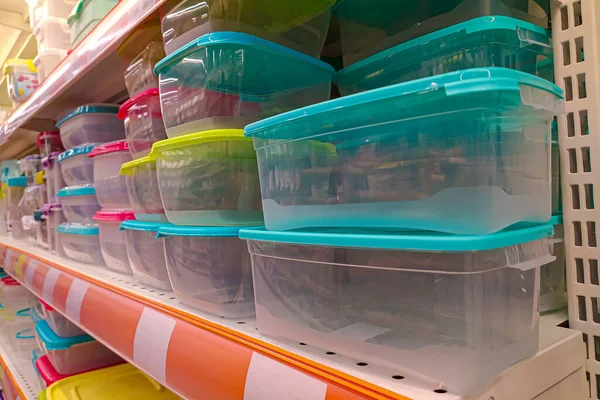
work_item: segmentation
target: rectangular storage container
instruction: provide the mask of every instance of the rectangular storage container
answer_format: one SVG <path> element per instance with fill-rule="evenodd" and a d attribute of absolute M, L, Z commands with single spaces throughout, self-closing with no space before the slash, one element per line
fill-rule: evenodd
<path fill-rule="evenodd" d="M 123 41 L 117 50 L 117 56 L 121 59 L 123 67 L 127 67 L 147 46 L 150 42 L 162 42 L 161 21 L 157 19 L 150 19 L 137 26 Z M 170 2 L 170 6 L 175 5 Z M 159 13 L 163 13 L 162 8 Z"/>
<path fill-rule="evenodd" d="M 30 18 L 30 24 L 32 29 L 35 29 L 40 21 L 47 17 L 66 19 L 69 16 L 75 5 L 78 0 L 26 0 L 29 6 Z"/>
<path fill-rule="evenodd" d="M 72 186 L 62 189 L 57 195 L 62 207 L 64 215 L 69 223 L 86 224 L 92 223 L 92 220 L 95 213 L 101 209 L 101 207 L 97 199 L 95 189 L 93 185 L 83 185 L 79 186 Z"/>
<path fill-rule="evenodd" d="M 248 123 L 290 110 L 327 100 L 330 96 L 331 83 L 334 72 L 333 68 L 325 63 L 277 44 L 242 33 L 222 32 L 206 35 L 186 45 L 159 62 L 154 69 L 159 76 L 162 112 L 167 135 L 171 137 L 213 129 L 236 128 L 242 129 Z"/>
<path fill-rule="evenodd" d="M 156 156 L 147 156 L 124 164 L 121 167 L 120 174 L 126 175 L 126 180 L 127 190 L 131 208 L 135 215 L 135 219 L 142 221 L 166 222 L 167 220 L 161 198 L 156 168 Z"/>
<path fill-rule="evenodd" d="M 70 38 L 72 47 L 75 47 L 100 21 L 104 16 L 110 12 L 113 7 L 117 4 L 119 0 L 79 0 L 73 9 L 67 20 L 70 31 Z"/>
<path fill-rule="evenodd" d="M 7 193 L 7 205 L 10 212 L 18 211 L 18 207 L 25 190 L 27 186 L 27 180 L 25 176 L 21 176 L 17 177 L 12 177 L 7 179 L 7 184 L 8 188 Z"/>
<path fill-rule="evenodd" d="M 88 156 L 92 151 L 96 144 L 90 144 L 88 145 L 81 145 L 66 151 L 59 154 L 57 161 L 60 167 L 62 178 L 67 186 L 74 186 L 88 184 L 93 184 L 94 180 L 93 173 L 93 161 Z"/>
<path fill-rule="evenodd" d="M 541 267 L 541 277 L 540 282 L 541 286 L 540 293 L 540 312 L 544 313 L 563 309 L 566 305 L 565 296 L 565 265 L 566 261 L 565 256 L 564 230 L 561 216 L 553 216 L 550 221 L 550 224 L 554 225 L 554 236 L 549 241 L 551 254 L 555 256 L 555 260 Z"/>
<path fill-rule="evenodd" d="M 99 224 L 99 234 L 101 251 L 107 268 L 121 274 L 132 275 L 132 271 L 129 262 L 126 244 L 126 237 L 125 232 L 120 230 L 121 222 L 135 219 L 133 212 L 129 211 L 103 210 L 98 212 L 94 216 L 94 221 Z"/>
<path fill-rule="evenodd" d="M 66 19 L 64 19 L 53 17 L 44 17 L 35 28 L 34 32 L 38 45 L 38 51 L 43 52 L 49 49 L 58 49 L 66 51 L 71 48 L 69 29 Z"/>
<path fill-rule="evenodd" d="M 119 120 L 116 116 L 118 112 L 119 106 L 110 104 L 89 104 L 75 109 L 59 120 L 56 126 L 60 131 L 62 142 L 66 149 L 71 149 L 81 145 L 95 143 L 105 143 L 125 139 L 123 122 Z"/>
<path fill-rule="evenodd" d="M 4 73 L 6 77 L 9 96 L 14 103 L 19 104 L 29 97 L 37 87 L 39 83 L 36 69 L 32 59 L 8 59 L 5 64 Z"/>
<path fill-rule="evenodd" d="M 366 1 L 356 0 L 341 0 L 336 4 L 335 11 L 339 24 L 344 65 L 348 66 L 365 58 L 410 40 L 474 18 L 485 16 L 506 16 L 536 24 L 544 28 L 548 28 L 550 0 L 440 0 L 424 1 L 402 0 L 398 1 L 380 0 Z"/>
<path fill-rule="evenodd" d="M 545 80 L 529 74 L 502 68 L 482 68 L 461 71 L 394 85 L 323 103 L 266 119 L 246 127 L 246 135 L 253 138 L 258 160 L 265 225 L 270 230 L 324 227 L 399 228 L 440 231 L 459 234 L 489 234 L 521 221 L 541 223 L 551 218 L 550 174 L 550 124 L 553 116 L 563 112 L 562 90 Z"/>
<path fill-rule="evenodd" d="M 249 254 L 242 241 L 238 239 L 239 227 L 181 227 L 170 225 L 165 225 L 158 228 L 158 237 L 163 237 L 168 273 L 176 297 L 183 303 L 199 310 L 227 318 L 242 318 L 254 315 L 254 296 Z"/>
<path fill-rule="evenodd" d="M 58 226 L 57 231 L 58 237 L 62 244 L 66 257 L 89 264 L 100 265 L 104 265 L 104 260 L 101 249 L 99 235 L 99 230 L 98 225 L 69 223 L 64 223 Z"/>
<path fill-rule="evenodd" d="M 66 256 L 63 247 L 61 238 L 56 231 L 60 224 L 67 222 L 64 216 L 61 204 L 59 203 L 52 203 L 44 205 L 42 209 L 46 222 L 48 241 L 48 248 L 53 253 L 62 256 Z"/>
<path fill-rule="evenodd" d="M 200 225 L 204 226 L 237 225 L 261 225 L 263 220 L 261 206 L 256 154 L 249 139 L 245 138 L 242 130 L 213 130 L 183 136 L 155 143 L 151 155 L 156 157 L 157 174 L 162 202 L 168 221 L 176 225 Z"/>
<path fill-rule="evenodd" d="M 165 44 L 165 51 L 169 54 L 190 42 L 208 33 L 223 31 L 246 33 L 272 41 L 319 59 L 328 32 L 331 10 L 335 0 L 310 0 L 287 2 L 276 0 L 240 0 L 236 1 L 218 0 L 199 1 L 195 0 L 184 0 L 163 17 L 162 22 L 163 40 Z"/>
<path fill-rule="evenodd" d="M 539 268 L 553 259 L 549 253 L 548 238 L 552 233 L 552 225 L 542 225 L 485 236 L 457 236 L 428 232 L 384 233 L 356 230 L 281 232 L 257 229 L 240 231 L 240 237 L 247 240 L 252 259 L 252 272 L 255 286 L 257 327 L 262 334 L 306 344 L 354 358 L 361 363 L 383 365 L 403 376 L 409 376 L 434 389 L 443 389 L 460 396 L 468 396 L 483 388 L 514 363 L 535 354 L 538 350 L 539 294 Z"/>
<path fill-rule="evenodd" d="M 55 383 L 72 375 L 65 375 L 58 373 L 50 361 L 47 355 L 41 355 L 35 362 L 34 364 L 39 375 L 41 379 L 41 387 L 42 389 L 46 388 Z"/>
<path fill-rule="evenodd" d="M 133 97 L 149 89 L 158 88 L 158 78 L 154 75 L 153 70 L 156 63 L 165 57 L 163 46 L 161 41 L 155 41 L 148 44 L 146 48 L 129 64 L 125 72 L 124 79 L 130 97 Z"/>
<path fill-rule="evenodd" d="M 97 200 L 104 209 L 128 209 L 130 205 L 126 185 L 126 180 L 125 176 L 119 174 L 122 164 L 132 160 L 128 144 L 125 140 L 118 141 L 96 146 L 88 156 L 93 159 L 93 168 L 94 184 L 96 191 Z"/>
<path fill-rule="evenodd" d="M 67 57 L 67 50 L 47 48 L 41 51 L 40 49 L 37 59 L 36 68 L 38 72 L 38 78 L 39 82 L 43 81 L 49 76 L 51 72 L 55 70 L 58 65 Z"/>
<path fill-rule="evenodd" d="M 57 336 L 64 338 L 72 337 L 82 335 L 86 333 L 70 321 L 64 316 L 42 300 L 40 300 L 42 307 L 44 318 L 48 325 Z"/>
<path fill-rule="evenodd" d="M 451 26 L 396 46 L 358 62 L 338 72 L 337 82 L 341 95 L 347 95 L 418 79 L 471 68 L 488 67 L 503 67 L 536 74 L 538 61 L 547 57 L 552 57 L 552 49 L 549 31 L 535 25 L 512 18 L 495 16 L 497 17 L 482 17 Z"/>

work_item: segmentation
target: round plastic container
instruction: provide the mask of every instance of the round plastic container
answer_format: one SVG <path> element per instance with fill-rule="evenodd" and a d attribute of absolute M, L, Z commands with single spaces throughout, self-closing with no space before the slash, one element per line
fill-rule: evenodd
<path fill-rule="evenodd" d="M 69 27 L 65 19 L 53 17 L 44 17 L 37 25 L 34 30 L 34 34 L 37 40 L 39 52 L 48 49 L 54 49 L 69 50 L 71 46 L 70 40 Z"/>
<path fill-rule="evenodd" d="M 242 130 L 213 130 L 179 137 L 155 143 L 151 154 L 155 155 L 160 192 L 167 219 L 173 224 L 182 225 L 218 226 L 223 225 L 261 225 L 263 219 L 262 215 L 256 156 L 251 140 L 245 138 Z"/>
<path fill-rule="evenodd" d="M 54 333 L 58 336 L 65 338 L 82 335 L 86 333 L 78 327 L 61 314 L 52 307 L 46 303 L 44 301 L 40 300 L 42 307 L 44 318 L 47 323 Z"/>
<path fill-rule="evenodd" d="M 325 101 L 330 98 L 331 82 L 335 72 L 330 65 L 280 45 L 252 36 L 240 33 L 221 32 L 206 35 L 189 43 L 156 64 L 155 71 L 159 78 L 163 119 L 168 136 L 172 137 L 206 130 L 233 128 L 242 129 L 249 123 L 304 106 Z"/>
<path fill-rule="evenodd" d="M 46 157 L 42 159 L 42 165 L 44 169 L 45 173 L 46 184 L 48 199 L 51 203 L 57 201 L 56 195 L 60 190 L 66 186 L 65 182 L 62 175 L 62 171 L 58 163 L 58 158 L 61 153 L 57 152 L 53 152 Z"/>
<path fill-rule="evenodd" d="M 158 78 L 154 75 L 153 70 L 156 63 L 165 57 L 165 53 L 163 48 L 162 41 L 155 41 L 148 44 L 142 51 L 127 67 L 124 76 L 126 87 L 131 98 L 149 89 L 158 88 Z"/>
<path fill-rule="evenodd" d="M 94 148 L 95 144 L 87 144 L 65 151 L 59 155 L 57 161 L 60 167 L 63 179 L 66 185 L 70 186 L 86 184 L 92 184 L 94 181 L 93 170 L 93 161 L 87 156 Z"/>
<path fill-rule="evenodd" d="M 125 177 L 119 174 L 122 164 L 132 160 L 128 144 L 125 140 L 97 146 L 90 152 L 88 156 L 93 159 L 93 168 L 94 184 L 98 201 L 103 209 L 125 209 L 129 208 L 129 199 L 127 194 L 126 181 Z"/>
<path fill-rule="evenodd" d="M 60 133 L 57 131 L 51 131 L 49 132 L 40 132 L 37 138 L 36 142 L 36 146 L 39 150 L 41 155 L 44 157 L 48 157 L 51 153 L 56 152 L 60 152 L 65 151 L 60 138 Z"/>
<path fill-rule="evenodd" d="M 76 108 L 64 117 L 57 123 L 56 127 L 59 128 L 62 142 L 66 149 L 70 149 L 84 144 L 95 143 L 105 143 L 125 139 L 123 123 L 116 116 L 119 106 L 110 104 L 91 104 Z"/>
<path fill-rule="evenodd" d="M 87 224 L 92 223 L 92 220 L 95 213 L 101 209 L 101 207 L 96 198 L 96 191 L 93 185 L 83 185 L 79 186 L 73 186 L 62 189 L 57 195 L 62 206 L 65 217 L 69 223 Z"/>
<path fill-rule="evenodd" d="M 131 208 L 135 214 L 135 218 L 140 221 L 157 222 L 167 222 L 160 193 L 156 169 L 156 157 L 152 155 L 123 164 L 119 173 L 126 176 L 126 184 Z"/>
<path fill-rule="evenodd" d="M 101 251 L 98 225 L 65 223 L 58 226 L 56 230 L 62 244 L 66 257 L 89 264 L 104 265 L 104 259 Z"/>
<path fill-rule="evenodd" d="M 126 237 L 125 232 L 120 230 L 120 224 L 124 221 L 136 219 L 132 211 L 111 211 L 103 210 L 98 212 L 94 216 L 94 221 L 99 224 L 99 229 L 101 250 L 107 268 L 123 274 L 131 275 L 132 271 L 129 262 L 126 244 Z"/>
<path fill-rule="evenodd" d="M 202 311 L 228 318 L 242 318 L 254 315 L 254 296 L 249 255 L 245 243 L 238 238 L 239 227 L 180 227 L 168 225 L 159 227 L 158 238 L 163 236 L 167 267 L 173 289 L 179 301 Z"/>
<path fill-rule="evenodd" d="M 60 203 L 52 203 L 44 205 L 42 209 L 44 219 L 46 220 L 46 224 L 48 240 L 48 249 L 53 253 L 62 256 L 66 256 L 63 247 L 61 238 L 56 231 L 59 225 L 67 222 L 64 216 L 62 207 Z"/>
<path fill-rule="evenodd" d="M 119 229 L 124 230 L 125 234 L 127 252 L 131 269 L 135 278 L 142 284 L 166 291 L 173 291 L 170 283 L 166 265 L 164 247 L 162 238 L 156 238 L 159 227 L 165 224 L 158 223 L 137 221 L 124 221 Z"/>
<path fill-rule="evenodd" d="M 159 93 L 158 89 L 154 88 L 143 92 L 136 96 L 126 101 L 119 109 L 118 117 L 125 121 L 125 133 L 131 154 L 134 159 L 140 158 L 148 155 L 152 147 L 153 143 L 167 138 L 162 116 Z"/>
<path fill-rule="evenodd" d="M 191 41 L 209 33 L 221 31 L 240 32 L 260 37 L 307 54 L 319 59 L 329 28 L 331 9 L 335 0 L 305 0 L 301 2 L 283 2 L 279 0 L 243 0 L 239 1 L 211 0 L 200 2 L 196 0 L 184 0 L 163 17 L 162 22 L 163 40 L 165 44 L 165 51 L 169 54 Z"/>

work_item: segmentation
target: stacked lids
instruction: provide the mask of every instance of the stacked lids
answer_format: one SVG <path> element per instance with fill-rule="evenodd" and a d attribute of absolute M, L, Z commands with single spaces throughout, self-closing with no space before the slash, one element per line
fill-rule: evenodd
<path fill-rule="evenodd" d="M 67 150 L 59 155 L 58 160 L 59 163 L 69 158 L 80 155 L 87 155 L 92 152 L 92 151 L 96 145 L 97 144 L 88 144 L 84 145 L 78 146 L 77 147 Z"/>
<path fill-rule="evenodd" d="M 133 212 L 129 210 L 102 210 L 97 212 L 93 217 L 94 221 L 105 222 L 119 222 L 131 220 L 136 220 Z"/>

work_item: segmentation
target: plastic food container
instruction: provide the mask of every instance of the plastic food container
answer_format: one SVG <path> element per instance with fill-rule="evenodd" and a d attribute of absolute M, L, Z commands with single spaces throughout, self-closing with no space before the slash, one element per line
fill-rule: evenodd
<path fill-rule="evenodd" d="M 95 143 L 105 143 L 125 139 L 123 123 L 116 116 L 119 106 L 110 104 L 89 104 L 91 105 L 80 106 L 68 114 L 59 121 L 56 126 L 60 131 L 62 141 L 65 148 L 70 149 L 84 144 Z"/>
<path fill-rule="evenodd" d="M 159 62 L 154 69 L 159 78 L 163 119 L 169 137 L 212 129 L 235 128 L 243 129 L 248 123 L 303 106 L 321 102 L 329 99 L 334 70 L 328 64 L 285 47 L 256 37 L 240 33 L 223 32 L 206 35 L 186 45 Z"/>
<path fill-rule="evenodd" d="M 36 57 L 37 62 L 35 63 L 39 82 L 44 81 L 58 66 L 67 56 L 67 50 L 47 48 L 43 49 L 45 50 L 40 50 L 37 59 Z"/>
<path fill-rule="evenodd" d="M 34 29 L 34 34 L 37 40 L 39 52 L 48 49 L 54 49 L 69 50 L 71 46 L 70 40 L 69 27 L 65 19 L 53 17 L 44 17 Z"/>
<path fill-rule="evenodd" d="M 32 92 L 36 89 L 39 83 L 36 69 L 32 59 L 8 59 L 6 62 L 4 72 L 6 76 L 9 95 L 11 99 L 14 103 L 20 103 L 30 96 Z"/>
<path fill-rule="evenodd" d="M 70 36 L 72 47 L 74 47 L 83 39 L 118 2 L 120 0 L 79 0 L 75 6 L 67 20 L 70 31 Z"/>
<path fill-rule="evenodd" d="M 48 400 L 75 400 L 74 394 L 79 398 L 87 400 L 126 399 L 173 400 L 180 400 L 178 396 L 147 375 L 130 364 L 125 364 L 119 366 L 101 369 L 74 376 L 61 380 L 47 389 Z"/>
<path fill-rule="evenodd" d="M 222 31 L 239 32 L 254 35 L 304 53 L 315 58 L 320 58 L 328 31 L 333 0 L 308 0 L 300 2 L 283 2 L 276 0 L 247 0 L 231 2 L 224 0 L 211 0 L 200 2 L 196 0 L 184 0 L 162 18 L 163 40 L 165 44 L 165 51 L 169 54 L 193 40 L 209 33 Z"/>
<path fill-rule="evenodd" d="M 153 69 L 156 63 L 165 57 L 165 53 L 163 48 L 162 41 L 155 41 L 148 44 L 147 46 L 128 66 L 124 76 L 125 82 L 129 95 L 133 97 L 144 91 L 154 88 L 158 88 L 158 78 L 153 74 Z"/>
<path fill-rule="evenodd" d="M 47 249 L 49 248 L 48 238 L 47 223 L 45 219 L 43 218 L 43 214 L 42 210 L 34 210 L 34 219 L 37 223 L 36 228 L 36 244 L 41 247 Z"/>
<path fill-rule="evenodd" d="M 135 278 L 142 284 L 166 291 L 172 291 L 172 289 L 167 270 L 164 247 L 162 238 L 156 238 L 159 227 L 165 224 L 151 222 L 134 221 L 124 221 L 119 228 L 124 231 L 128 258 L 131 269 Z"/>
<path fill-rule="evenodd" d="M 96 191 L 93 185 L 82 185 L 80 186 L 72 186 L 64 188 L 57 194 L 63 209 L 64 215 L 69 223 L 90 224 L 95 213 L 101 209 L 101 207 L 97 200 Z"/>
<path fill-rule="evenodd" d="M 40 388 L 46 388 L 55 383 L 72 375 L 65 375 L 58 373 L 46 355 L 42 355 L 35 361 L 34 365 L 36 369 L 42 380 L 43 384 Z"/>
<path fill-rule="evenodd" d="M 242 318 L 254 315 L 254 296 L 249 254 L 243 241 L 238 239 L 239 227 L 180 227 L 168 225 L 159 227 L 158 237 L 164 237 L 164 245 L 168 272 L 174 292 L 179 301 L 196 309 L 227 318 Z"/>
<path fill-rule="evenodd" d="M 57 160 L 60 166 L 62 177 L 67 186 L 90 184 L 94 182 L 93 167 L 93 161 L 88 156 L 96 145 L 94 144 L 90 144 L 88 145 L 82 145 L 66 151 L 60 154 Z"/>
<path fill-rule="evenodd" d="M 135 219 L 133 212 L 129 211 L 113 211 L 104 210 L 97 212 L 94 216 L 94 221 L 99 224 L 100 243 L 102 252 L 107 268 L 120 273 L 130 275 L 132 274 L 127 251 L 125 232 L 120 230 L 120 226 L 123 221 L 131 220 Z"/>
<path fill-rule="evenodd" d="M 549 240 L 550 248 L 550 252 L 557 258 L 553 261 L 541 267 L 540 310 L 541 313 L 559 310 L 565 307 L 565 266 L 566 260 L 565 255 L 564 230 L 561 216 L 555 216 L 551 218 L 550 222 L 554 227 L 554 237 Z"/>
<path fill-rule="evenodd" d="M 496 16 L 476 18 L 409 41 L 372 56 L 339 71 L 337 80 L 341 95 L 347 95 L 417 79 L 465 69 L 483 67 L 503 67 L 522 71 L 536 75 L 537 60 L 553 56 L 549 31 L 530 23 L 507 17 Z"/>
<path fill-rule="evenodd" d="M 21 176 L 19 177 L 14 177 L 8 178 L 7 183 L 8 188 L 7 195 L 7 202 L 8 210 L 12 213 L 18 210 L 18 206 L 21 199 L 27 186 L 27 180 L 25 176 Z"/>
<path fill-rule="evenodd" d="M 65 150 L 62 144 L 60 137 L 60 133 L 57 131 L 53 131 L 49 132 L 40 132 L 37 138 L 36 142 L 36 146 L 39 150 L 42 157 L 46 157 L 50 156 L 53 152 L 62 152 Z"/>
<path fill-rule="evenodd" d="M 19 203 L 19 208 L 23 215 L 32 215 L 36 209 L 41 209 L 46 202 L 45 189 L 45 185 L 39 185 L 35 184 L 29 186 L 24 189 L 23 195 Z"/>
<path fill-rule="evenodd" d="M 29 7 L 30 17 L 30 24 L 32 29 L 35 29 L 39 22 L 43 19 L 47 17 L 60 18 L 65 19 L 68 17 L 77 1 L 75 0 L 26 0 Z"/>
<path fill-rule="evenodd" d="M 129 208 L 129 200 L 127 192 L 125 176 L 119 174 L 122 164 L 132 160 L 127 141 L 123 140 L 96 146 L 88 155 L 93 161 L 93 168 L 94 184 L 98 201 L 103 208 L 108 209 L 125 209 Z"/>
<path fill-rule="evenodd" d="M 58 373 L 64 375 L 72 375 L 91 370 L 122 363 L 123 361 L 120 357 L 88 335 L 82 335 L 69 338 L 61 338 L 54 333 L 46 321 L 41 321 L 36 324 L 36 331 L 40 342 L 40 347 L 46 351 L 48 359 Z"/>
<path fill-rule="evenodd" d="M 253 124 L 246 128 L 246 135 L 253 137 L 258 159 L 265 223 L 267 230 L 283 230 L 312 227 L 408 228 L 463 234 L 489 234 L 521 221 L 541 223 L 551 218 L 550 173 L 550 120 L 562 110 L 562 90 L 547 81 L 529 74 L 502 68 L 480 68 L 450 73 L 373 90 L 294 111 Z"/>
<path fill-rule="evenodd" d="M 43 311 L 44 319 L 55 334 L 61 337 L 65 338 L 82 335 L 86 333 L 53 308 L 42 300 L 40 300 L 43 307 Z"/>
<path fill-rule="evenodd" d="M 167 138 L 167 136 L 163 122 L 159 94 L 159 90 L 155 88 L 143 92 L 125 102 L 119 109 L 118 117 L 124 121 L 125 129 L 125 133 L 131 154 L 134 159 L 140 158 L 148 155 L 152 147 L 153 143 Z"/>
<path fill-rule="evenodd" d="M 245 138 L 242 130 L 213 130 L 187 135 L 155 143 L 151 154 L 156 157 L 157 174 L 162 201 L 168 221 L 177 225 L 261 225 L 263 220 L 256 158 L 256 154 L 249 139 Z"/>
<path fill-rule="evenodd" d="M 46 222 L 48 241 L 48 249 L 53 253 L 62 256 L 66 256 L 63 247 L 61 238 L 56 231 L 59 225 L 67 222 L 64 216 L 61 204 L 59 203 L 51 203 L 45 205 L 42 209 L 43 215 Z"/>
<path fill-rule="evenodd" d="M 57 152 L 53 152 L 48 156 L 42 159 L 42 165 L 45 171 L 46 184 L 48 197 L 49 201 L 53 202 L 57 201 L 56 195 L 60 190 L 66 186 L 62 173 L 61 169 L 57 162 L 59 157 L 61 153 Z"/>
<path fill-rule="evenodd" d="M 42 157 L 39 155 L 31 155 L 23 158 L 19 160 L 19 167 L 21 172 L 27 179 L 28 184 L 34 183 L 36 174 L 42 170 Z"/>
<path fill-rule="evenodd" d="M 126 67 L 141 53 L 142 53 L 149 43 L 159 41 L 157 42 L 162 42 L 162 35 L 160 21 L 156 19 L 152 19 L 141 24 L 124 40 L 117 50 L 117 55 L 123 62 L 123 66 Z"/>
<path fill-rule="evenodd" d="M 507 16 L 535 24 L 548 29 L 549 0 L 436 0 L 428 2 L 417 2 L 410 0 L 395 1 L 379 0 L 366 2 L 358 0 L 341 0 L 336 4 L 335 11 L 339 24 L 344 65 L 347 66 L 374 54 L 381 52 L 391 47 L 465 21 L 484 16 Z"/>
<path fill-rule="evenodd" d="M 549 252 L 547 237 L 552 234 L 552 225 L 540 225 L 486 236 L 450 236 L 436 232 L 376 233 L 372 231 L 339 232 L 278 232 L 261 229 L 240 231 L 240 238 L 247 239 L 251 256 L 256 298 L 257 327 L 262 334 L 302 342 L 364 362 L 387 366 L 402 375 L 416 377 L 428 385 L 466 396 L 484 387 L 512 364 L 538 352 L 538 304 L 540 267 L 553 259 Z"/>
<path fill-rule="evenodd" d="M 64 223 L 59 225 L 56 231 L 61 242 L 65 253 L 67 257 L 89 264 L 101 265 L 105 264 L 100 245 L 99 232 L 98 225 L 71 223 Z"/>
<path fill-rule="evenodd" d="M 160 193 L 156 168 L 156 157 L 152 155 L 123 164 L 121 167 L 120 173 L 126 176 L 127 190 L 131 207 L 137 220 L 154 222 L 167 221 L 164 210 Z"/>

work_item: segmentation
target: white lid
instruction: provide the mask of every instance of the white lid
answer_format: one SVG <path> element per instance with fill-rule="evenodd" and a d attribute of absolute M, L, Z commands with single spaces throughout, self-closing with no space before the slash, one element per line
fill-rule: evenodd
<path fill-rule="evenodd" d="M 39 20 L 34 30 L 34 35 L 36 35 L 37 36 L 39 31 L 43 25 L 54 24 L 60 24 L 62 29 L 68 32 L 69 30 L 69 26 L 67 22 L 67 19 L 63 18 L 56 17 L 50 16 L 45 16 Z"/>

